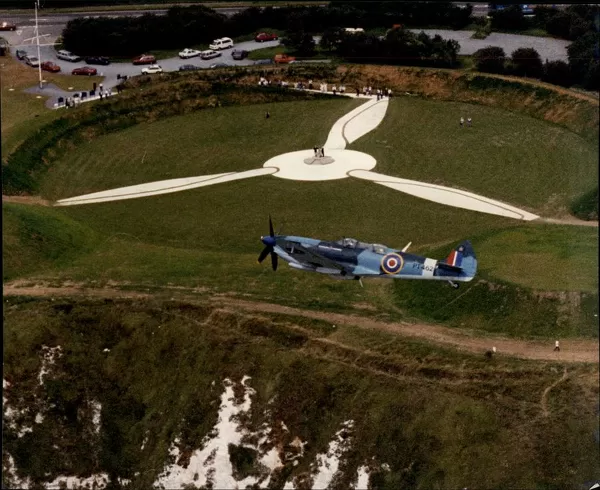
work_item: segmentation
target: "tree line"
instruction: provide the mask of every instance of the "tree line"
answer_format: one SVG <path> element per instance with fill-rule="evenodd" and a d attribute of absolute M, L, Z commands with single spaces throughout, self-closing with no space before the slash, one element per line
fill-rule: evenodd
<path fill-rule="evenodd" d="M 513 5 L 501 11 L 492 12 L 491 17 L 492 28 L 498 30 L 517 31 L 535 27 L 542 28 L 551 35 L 574 41 L 567 48 L 569 62 L 542 60 L 538 52 L 531 48 L 522 48 L 515 51 L 508 58 L 502 48 L 491 46 L 478 51 L 474 55 L 476 67 L 480 72 L 500 73 L 537 78 L 550 83 L 568 87 L 574 85 L 579 85 L 588 90 L 600 90 L 599 62 L 600 56 L 598 41 L 598 32 L 600 25 L 597 6 L 587 5 L 571 5 L 563 11 L 542 6 L 534 8 L 535 18 L 525 18 L 519 5 Z"/>
<path fill-rule="evenodd" d="M 151 49 L 181 49 L 188 46 L 206 43 L 223 36 L 236 37 L 251 34 L 262 28 L 269 28 L 295 32 L 318 33 L 332 26 L 357 27 L 356 20 L 361 19 L 360 28 L 391 27 L 395 24 L 409 25 L 413 27 L 436 25 L 443 27 L 461 28 L 469 23 L 471 8 L 463 9 L 453 6 L 449 1 L 426 5 L 421 3 L 397 4 L 393 2 L 361 2 L 335 1 L 324 7 L 252 7 L 228 17 L 204 6 L 171 7 L 165 15 L 146 14 L 140 17 L 82 18 L 69 21 L 63 33 L 64 48 L 82 55 L 132 56 Z"/>

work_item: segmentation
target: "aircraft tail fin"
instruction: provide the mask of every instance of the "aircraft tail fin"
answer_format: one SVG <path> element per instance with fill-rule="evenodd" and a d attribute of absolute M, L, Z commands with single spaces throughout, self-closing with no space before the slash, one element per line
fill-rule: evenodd
<path fill-rule="evenodd" d="M 450 253 L 443 263 L 455 269 L 460 269 L 464 275 L 471 278 L 475 275 L 477 268 L 477 261 L 476 256 L 470 241 L 464 241 L 452 251 Z"/>

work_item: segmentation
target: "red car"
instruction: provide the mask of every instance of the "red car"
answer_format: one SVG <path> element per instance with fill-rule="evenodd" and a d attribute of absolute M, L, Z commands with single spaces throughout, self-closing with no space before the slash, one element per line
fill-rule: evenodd
<path fill-rule="evenodd" d="M 256 43 L 257 42 L 263 42 L 267 41 L 278 40 L 278 35 L 277 35 L 273 33 L 268 33 L 262 32 L 258 34 L 257 34 L 255 38 Z"/>
<path fill-rule="evenodd" d="M 136 65 L 148 64 L 152 64 L 156 63 L 156 59 L 153 55 L 149 55 L 143 54 L 133 59 L 133 64 Z"/>
<path fill-rule="evenodd" d="M 83 75 L 92 76 L 97 74 L 97 72 L 96 68 L 85 66 L 83 67 L 77 68 L 73 70 L 72 71 L 72 75 Z"/>
<path fill-rule="evenodd" d="M 288 63 L 296 60 L 296 58 L 292 56 L 290 56 L 286 54 L 276 54 L 274 58 L 274 62 L 278 64 Z"/>
<path fill-rule="evenodd" d="M 15 31 L 16 29 L 16 25 L 8 22 L 1 22 L 0 25 L 0 31 Z"/>
<path fill-rule="evenodd" d="M 51 72 L 53 73 L 60 72 L 61 70 L 60 66 L 50 61 L 46 61 L 41 64 L 41 69 L 45 71 Z"/>

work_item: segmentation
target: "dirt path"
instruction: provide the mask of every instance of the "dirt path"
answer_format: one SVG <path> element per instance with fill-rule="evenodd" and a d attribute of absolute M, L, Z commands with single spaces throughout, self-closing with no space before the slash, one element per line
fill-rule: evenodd
<path fill-rule="evenodd" d="M 481 355 L 495 346 L 499 357 L 504 355 L 526 359 L 564 362 L 569 363 L 576 362 L 599 363 L 598 342 L 593 340 L 575 339 L 561 339 L 561 349 L 558 353 L 553 351 L 554 344 L 552 340 L 544 341 L 529 341 L 496 336 L 480 337 L 474 332 L 421 323 L 387 322 L 356 315 L 323 312 L 289 307 L 276 304 L 248 301 L 220 295 L 210 297 L 210 303 L 216 306 L 223 306 L 255 313 L 274 313 L 322 320 L 337 325 L 350 325 L 362 328 L 383 331 L 412 338 L 425 340 L 439 345 Z M 71 284 L 61 287 L 49 287 L 45 285 L 28 286 L 26 281 L 16 281 L 4 285 L 3 296 L 28 296 L 47 297 L 82 296 L 106 298 L 130 298 L 134 299 L 155 297 L 157 293 L 147 293 L 136 291 L 124 291 L 114 288 L 86 288 Z M 180 300 L 206 303 L 206 299 L 191 296 L 194 291 L 180 288 L 169 288 L 169 294 Z"/>
<path fill-rule="evenodd" d="M 555 387 L 559 384 L 567 379 L 568 375 L 566 365 L 564 371 L 562 377 L 553 383 L 545 389 L 542 395 L 541 400 L 541 404 L 542 412 L 544 417 L 549 417 L 549 412 L 547 406 L 547 401 L 549 392 Z"/>
<path fill-rule="evenodd" d="M 25 204 L 35 204 L 45 206 L 52 206 L 52 203 L 50 201 L 42 199 L 40 196 L 14 196 L 2 195 L 2 202 L 16 203 Z"/>
<path fill-rule="evenodd" d="M 585 226 L 594 227 L 598 227 L 599 221 L 591 221 L 581 220 L 573 217 L 571 218 L 556 219 L 554 218 L 540 218 L 535 221 L 540 221 L 548 223 L 562 225 Z"/>

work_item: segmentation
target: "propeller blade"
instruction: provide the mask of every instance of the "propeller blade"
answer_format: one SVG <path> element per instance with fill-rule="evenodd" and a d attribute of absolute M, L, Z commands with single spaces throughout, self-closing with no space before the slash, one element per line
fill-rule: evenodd
<path fill-rule="evenodd" d="M 278 261 L 278 257 L 276 253 L 272 252 L 271 251 L 271 255 L 272 267 L 275 272 L 277 269 Z"/>
<path fill-rule="evenodd" d="M 273 225 L 272 224 L 271 217 L 269 214 L 269 222 L 270 236 L 273 237 L 275 236 L 274 233 Z"/>
<path fill-rule="evenodd" d="M 270 252 L 272 252 L 272 248 L 270 247 L 265 247 L 260 254 L 258 258 L 258 263 L 261 263 L 266 257 L 269 253 Z"/>

